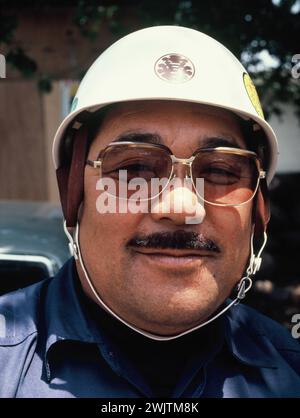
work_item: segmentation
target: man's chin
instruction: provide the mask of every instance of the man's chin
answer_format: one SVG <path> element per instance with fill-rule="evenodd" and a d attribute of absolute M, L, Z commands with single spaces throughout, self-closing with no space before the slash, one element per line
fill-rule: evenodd
<path fill-rule="evenodd" d="M 193 306 L 183 304 L 181 300 L 181 303 L 168 309 L 162 309 L 163 303 L 161 305 L 160 309 L 153 309 L 140 311 L 138 316 L 139 320 L 135 323 L 138 327 L 155 334 L 164 335 L 172 335 L 181 333 L 197 326 L 206 321 L 214 312 L 218 308 L 212 309 L 211 304 L 207 306 L 207 304 L 200 306 L 199 302 Z"/>

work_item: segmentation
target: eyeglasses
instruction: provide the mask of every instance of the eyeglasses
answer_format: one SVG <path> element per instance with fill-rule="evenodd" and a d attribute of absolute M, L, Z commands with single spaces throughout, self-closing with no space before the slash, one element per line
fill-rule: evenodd
<path fill-rule="evenodd" d="M 160 194 L 175 176 L 175 166 L 180 163 L 187 167 L 189 175 L 185 178 L 189 178 L 200 199 L 207 203 L 219 206 L 238 206 L 249 202 L 255 195 L 259 185 L 260 179 L 265 178 L 266 174 L 261 168 L 260 160 L 254 152 L 237 148 L 224 147 L 208 148 L 201 148 L 195 151 L 191 157 L 186 159 L 175 157 L 167 146 L 162 145 L 123 141 L 111 143 L 100 152 L 96 160 L 87 160 L 86 163 L 92 167 L 100 169 L 100 176 L 109 178 L 115 181 L 117 185 L 125 178 L 119 175 L 126 170 L 126 178 L 127 186 L 136 179 L 148 184 L 155 179 L 165 179 L 164 186 L 153 196 L 150 191 L 145 200 L 150 200 Z M 197 179 L 204 179 L 204 185 L 201 195 L 197 189 Z M 120 198 L 119 186 L 113 196 Z"/>

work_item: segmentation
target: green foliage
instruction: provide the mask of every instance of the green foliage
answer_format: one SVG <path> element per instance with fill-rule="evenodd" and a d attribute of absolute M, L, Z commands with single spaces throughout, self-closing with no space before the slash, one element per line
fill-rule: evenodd
<path fill-rule="evenodd" d="M 0 42 L 2 42 L 8 44 L 10 43 L 13 37 L 13 33 L 15 30 L 17 26 L 17 20 L 15 16 L 6 15 L 6 16 L 0 14 Z"/>
<path fill-rule="evenodd" d="M 51 92 L 52 88 L 52 79 L 50 76 L 44 75 L 38 80 L 38 87 L 40 91 L 44 93 L 48 93 Z"/>
<path fill-rule="evenodd" d="M 31 77 L 36 73 L 37 69 L 37 65 L 35 61 L 33 60 L 28 56 L 26 54 L 22 48 L 13 48 L 9 50 L 8 54 L 6 55 L 6 59 L 7 63 L 11 64 L 13 67 L 20 71 L 25 78 L 27 78 Z"/>
<path fill-rule="evenodd" d="M 82 35 L 88 37 L 91 41 L 95 41 L 101 29 L 101 25 L 104 20 L 109 23 L 110 28 L 114 28 L 119 25 L 115 19 L 115 15 L 119 8 L 117 4 L 112 4 L 107 6 L 99 5 L 99 1 L 95 0 L 88 1 L 86 0 L 78 0 L 77 7 L 75 13 L 74 19 L 74 23 L 78 26 L 80 30 Z"/>

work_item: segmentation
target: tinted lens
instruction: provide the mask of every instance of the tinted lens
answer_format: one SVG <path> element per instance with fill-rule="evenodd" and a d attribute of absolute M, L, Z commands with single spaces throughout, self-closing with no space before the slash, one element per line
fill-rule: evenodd
<path fill-rule="evenodd" d="M 223 204 L 241 204 L 251 199 L 255 192 L 257 187 L 259 176 L 259 172 L 255 158 L 222 151 L 203 151 L 198 154 L 193 162 L 193 180 L 196 185 L 196 178 L 204 178 L 204 198 L 207 202 Z"/>
<path fill-rule="evenodd" d="M 162 149 L 153 147 L 129 145 L 118 145 L 107 148 L 102 161 L 102 177 L 108 177 L 114 179 L 117 183 L 124 182 L 133 184 L 142 184 L 145 180 L 148 184 L 154 177 L 159 179 L 169 177 L 172 167 L 172 162 L 168 153 Z M 150 187 L 147 189 L 151 191 Z"/>

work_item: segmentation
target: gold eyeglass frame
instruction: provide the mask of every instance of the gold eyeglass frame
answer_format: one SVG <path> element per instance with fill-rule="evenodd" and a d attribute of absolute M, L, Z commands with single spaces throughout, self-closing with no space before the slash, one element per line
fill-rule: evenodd
<path fill-rule="evenodd" d="M 121 141 L 108 143 L 108 145 L 100 151 L 96 160 L 86 160 L 86 164 L 94 168 L 100 169 L 100 176 L 102 175 L 101 168 L 103 159 L 106 153 L 111 147 L 118 146 L 124 146 L 136 148 L 138 147 L 149 148 L 158 148 L 167 152 L 171 159 L 172 164 L 172 168 L 167 182 L 163 189 L 156 195 L 149 198 L 139 199 L 143 201 L 148 201 L 153 199 L 160 195 L 165 189 L 174 176 L 174 165 L 179 163 L 189 167 L 189 177 L 198 196 L 202 201 L 215 206 L 230 207 L 241 206 L 251 201 L 256 194 L 259 186 L 260 180 L 266 177 L 266 172 L 262 169 L 260 160 L 255 152 L 238 148 L 230 147 L 199 148 L 195 150 L 191 157 L 187 158 L 177 158 L 168 147 L 162 144 L 156 144 L 141 142 Z M 256 165 L 258 173 L 256 186 L 251 197 L 244 202 L 236 204 L 218 203 L 208 201 L 202 196 L 200 196 L 194 183 L 192 168 L 192 163 L 199 154 L 205 152 L 219 152 L 238 155 L 253 159 Z"/>

